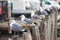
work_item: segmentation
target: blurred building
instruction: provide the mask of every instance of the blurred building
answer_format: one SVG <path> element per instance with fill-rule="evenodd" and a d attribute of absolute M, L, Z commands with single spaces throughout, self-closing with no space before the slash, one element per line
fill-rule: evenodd
<path fill-rule="evenodd" d="M 60 0 L 55 0 L 58 2 L 60 2 Z"/>

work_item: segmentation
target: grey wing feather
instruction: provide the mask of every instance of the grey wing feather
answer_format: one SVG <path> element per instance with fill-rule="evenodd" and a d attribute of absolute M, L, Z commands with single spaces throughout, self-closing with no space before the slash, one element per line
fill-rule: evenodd
<path fill-rule="evenodd" d="M 31 20 L 27 18 L 25 18 L 24 21 L 29 24 L 32 24 L 32 20 Z"/>
<path fill-rule="evenodd" d="M 43 15 L 48 15 L 48 13 L 44 10 L 44 11 L 40 13 Z"/>
<path fill-rule="evenodd" d="M 23 29 L 23 27 L 17 24 L 13 24 L 12 26 L 12 30 L 15 31 L 22 31 Z"/>
<path fill-rule="evenodd" d="M 41 18 L 37 15 L 33 15 L 35 16 L 31 16 L 36 19 L 40 19 Z"/>

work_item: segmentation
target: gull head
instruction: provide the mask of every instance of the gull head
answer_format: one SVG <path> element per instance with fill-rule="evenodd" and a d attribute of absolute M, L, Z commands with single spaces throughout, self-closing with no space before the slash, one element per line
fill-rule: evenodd
<path fill-rule="evenodd" d="M 18 17 L 22 18 L 26 18 L 25 17 L 24 15 L 22 15 Z"/>
<path fill-rule="evenodd" d="M 34 11 L 32 11 L 31 16 L 33 16 L 35 14 Z"/>
<path fill-rule="evenodd" d="M 16 23 L 16 21 L 14 20 L 10 20 L 10 23 Z"/>
<path fill-rule="evenodd" d="M 11 28 L 13 24 L 17 22 L 14 20 L 10 20 L 10 26 Z"/>
<path fill-rule="evenodd" d="M 26 16 L 22 15 L 18 17 L 22 19 L 20 20 L 22 21 L 26 18 L 24 17 Z"/>

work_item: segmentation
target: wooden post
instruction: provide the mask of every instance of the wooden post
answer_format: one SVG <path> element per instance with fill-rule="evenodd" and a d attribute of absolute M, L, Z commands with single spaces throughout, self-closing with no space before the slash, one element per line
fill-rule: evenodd
<path fill-rule="evenodd" d="M 45 40 L 49 40 L 47 38 L 47 34 L 48 22 L 47 23 L 48 18 L 48 16 L 45 20 Z"/>
<path fill-rule="evenodd" d="M 8 32 L 11 32 L 10 26 L 11 14 L 11 6 L 12 5 L 8 4 Z"/>
<path fill-rule="evenodd" d="M 35 29 L 33 25 L 32 30 L 32 40 L 38 40 L 36 38 Z"/>
<path fill-rule="evenodd" d="M 32 29 L 32 39 L 35 40 L 41 40 L 40 37 L 39 27 L 37 26 L 33 26 Z"/>
<path fill-rule="evenodd" d="M 45 28 L 44 30 L 45 26 L 44 22 L 41 22 L 39 28 L 40 34 L 40 38 L 41 40 L 45 40 Z"/>
<path fill-rule="evenodd" d="M 52 39 L 50 40 L 56 40 L 57 33 L 56 32 L 56 27 L 57 23 L 56 25 L 57 21 L 57 10 L 55 9 L 53 9 L 51 13 L 52 13 L 52 21 L 51 19 L 52 23 Z"/>
<path fill-rule="evenodd" d="M 13 40 L 17 40 L 18 39 L 18 35 L 14 35 L 12 38 Z"/>
<path fill-rule="evenodd" d="M 23 35 L 23 40 L 32 40 L 32 37 L 29 29 L 28 32 L 24 32 Z"/>
<path fill-rule="evenodd" d="M 36 33 L 37 40 L 42 40 L 40 38 L 39 27 L 37 26 L 35 27 Z"/>
<path fill-rule="evenodd" d="M 45 40 L 51 40 L 51 15 L 49 15 L 46 20 L 45 23 Z"/>
<path fill-rule="evenodd" d="M 57 18 L 58 10 L 54 11 L 56 12 L 55 15 L 55 32 L 54 30 L 55 37 L 54 35 L 55 39 L 56 40 L 57 40 Z"/>
<path fill-rule="evenodd" d="M 56 40 L 56 33 L 57 35 L 56 30 L 56 25 L 57 21 L 56 23 L 57 17 L 57 11 L 53 8 L 50 15 L 48 17 L 45 22 L 45 40 Z"/>

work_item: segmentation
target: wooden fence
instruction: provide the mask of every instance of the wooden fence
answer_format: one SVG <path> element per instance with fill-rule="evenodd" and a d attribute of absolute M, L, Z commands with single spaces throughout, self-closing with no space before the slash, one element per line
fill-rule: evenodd
<path fill-rule="evenodd" d="M 46 18 L 44 23 L 45 25 L 44 24 L 44 29 L 45 33 L 44 31 L 45 35 L 42 33 L 42 34 L 44 38 L 41 38 L 44 40 L 56 40 L 57 34 L 56 27 L 57 19 L 56 21 L 57 17 L 57 10 L 55 10 L 54 7 L 51 11 L 50 15 Z M 43 28 L 42 29 L 43 31 Z M 42 31 L 41 30 L 41 32 L 42 32 Z M 45 36 L 46 37 L 44 37 L 44 36 Z"/>
<path fill-rule="evenodd" d="M 30 38 L 33 38 L 28 40 L 56 40 L 57 33 L 56 32 L 56 27 L 57 19 L 56 21 L 57 17 L 57 11 L 53 8 L 51 11 L 51 12 L 47 18 L 46 17 L 45 21 L 41 22 L 40 25 L 41 26 L 36 26 L 31 28 L 32 33 L 29 35 L 31 35 Z M 26 36 L 26 35 L 25 34 L 25 36 Z"/>
<path fill-rule="evenodd" d="M 40 25 L 38 25 L 31 27 L 31 31 L 30 28 L 28 32 L 24 32 L 23 35 L 23 40 L 56 40 L 57 36 L 57 32 L 56 27 L 57 19 L 56 21 L 57 17 L 57 10 L 55 10 L 54 7 L 51 11 L 51 14 L 50 12 L 49 16 L 46 17 L 46 20 L 45 18 L 43 22 L 40 22 Z M 9 16 L 9 18 L 10 18 L 10 17 Z"/>
<path fill-rule="evenodd" d="M 57 20 L 56 21 L 57 17 L 57 10 L 55 10 L 54 8 L 50 11 L 52 12 L 48 15 L 50 16 L 46 16 L 48 17 L 44 20 L 46 21 L 40 22 L 40 26 L 38 25 L 31 27 L 31 31 L 29 28 L 28 32 L 24 32 L 23 35 L 23 40 L 56 40 L 57 36 L 56 26 Z M 9 17 L 8 16 L 9 22 L 8 21 L 9 27 L 9 31 L 8 29 L 9 33 L 11 31 L 10 28 L 10 23 L 9 25 L 11 17 L 11 16 L 10 12 L 11 14 L 11 9 L 8 9 L 9 13 L 8 15 Z"/>

